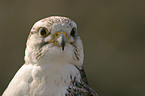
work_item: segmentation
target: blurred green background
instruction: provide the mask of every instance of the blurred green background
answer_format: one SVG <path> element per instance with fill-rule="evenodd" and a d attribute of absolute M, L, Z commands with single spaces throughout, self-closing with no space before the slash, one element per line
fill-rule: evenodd
<path fill-rule="evenodd" d="M 92 88 L 101 96 L 145 96 L 145 33 L 145 0 L 1 0 L 0 3 L 0 67 L 0 95 L 2 93 L 18 69 L 22 66 L 24 62 L 23 58 L 24 56 L 25 44 L 30 30 L 33 24 L 38 20 L 45 17 L 52 15 L 58 15 L 70 17 L 73 20 L 78 24 L 78 31 L 83 41 L 85 54 L 85 59 L 84 64 L 89 81 Z"/>

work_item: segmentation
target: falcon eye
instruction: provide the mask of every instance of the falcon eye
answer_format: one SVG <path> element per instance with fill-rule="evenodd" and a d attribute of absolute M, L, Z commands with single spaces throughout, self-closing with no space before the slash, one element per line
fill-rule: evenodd
<path fill-rule="evenodd" d="M 43 37 L 44 37 L 50 34 L 46 28 L 40 28 L 39 31 L 39 35 Z"/>
<path fill-rule="evenodd" d="M 76 30 L 76 28 L 72 28 L 71 33 L 70 32 L 71 36 L 75 36 Z"/>

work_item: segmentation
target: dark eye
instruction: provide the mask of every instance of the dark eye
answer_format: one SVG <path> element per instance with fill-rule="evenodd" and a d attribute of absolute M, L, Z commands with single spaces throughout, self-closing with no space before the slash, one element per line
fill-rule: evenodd
<path fill-rule="evenodd" d="M 44 37 L 50 34 L 46 28 L 40 28 L 39 31 L 39 35 L 43 37 Z"/>
<path fill-rule="evenodd" d="M 76 30 L 76 28 L 72 28 L 71 33 L 70 32 L 71 36 L 75 36 Z"/>

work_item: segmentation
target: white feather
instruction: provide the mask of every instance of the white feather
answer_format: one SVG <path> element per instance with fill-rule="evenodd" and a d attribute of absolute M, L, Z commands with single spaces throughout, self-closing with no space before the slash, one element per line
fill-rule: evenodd
<path fill-rule="evenodd" d="M 48 44 L 41 46 L 45 42 L 50 40 L 57 31 L 61 31 L 62 30 L 68 34 L 70 34 L 71 31 L 73 27 L 76 27 L 76 24 L 68 18 L 64 17 L 59 17 L 55 16 L 53 17 L 49 17 L 41 20 L 35 23 L 31 31 L 31 32 L 35 32 L 28 38 L 25 54 L 25 63 L 19 70 L 11 81 L 3 95 L 4 96 L 64 96 L 66 92 L 67 87 L 71 85 L 71 79 L 77 78 L 75 80 L 79 82 L 81 78 L 79 70 L 73 65 L 80 66 L 82 66 L 83 62 L 83 48 L 82 43 L 79 37 L 78 36 L 78 41 L 76 41 L 76 46 L 78 47 L 79 57 L 80 60 L 77 61 L 74 57 L 74 48 L 71 44 L 67 43 L 63 52 L 60 47 L 56 46 L 53 46 L 53 44 Z M 40 37 L 38 32 L 37 31 L 39 27 L 46 27 L 49 32 L 51 28 L 51 35 L 44 38 Z M 51 19 L 60 19 L 60 21 L 51 25 L 49 20 Z M 73 25 L 67 25 L 66 21 L 62 20 L 66 19 Z M 74 39 L 70 36 L 69 35 L 69 39 L 73 42 Z M 35 57 L 39 56 L 39 58 Z"/>

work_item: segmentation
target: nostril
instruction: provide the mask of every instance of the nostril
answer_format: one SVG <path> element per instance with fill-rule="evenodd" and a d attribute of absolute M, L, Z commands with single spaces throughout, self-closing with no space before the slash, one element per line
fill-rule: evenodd
<path fill-rule="evenodd" d="M 58 36 L 58 34 L 54 35 L 57 36 Z"/>

